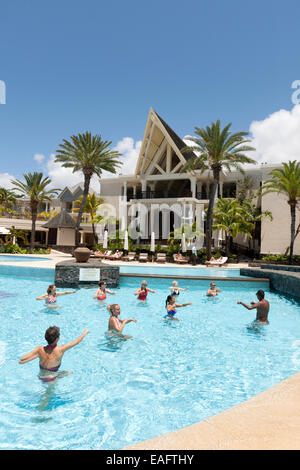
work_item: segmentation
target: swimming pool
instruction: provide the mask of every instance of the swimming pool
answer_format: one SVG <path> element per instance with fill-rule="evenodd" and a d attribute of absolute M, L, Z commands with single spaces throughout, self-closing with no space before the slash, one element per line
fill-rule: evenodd
<path fill-rule="evenodd" d="M 190 288 L 179 296 L 181 302 L 193 301 L 193 306 L 178 309 L 178 323 L 165 319 L 164 303 L 170 282 L 164 279 L 148 280 L 148 286 L 156 290 L 143 305 L 132 294 L 140 284 L 140 279 L 123 277 L 116 295 L 109 297 L 108 302 L 121 304 L 121 318 L 136 318 L 139 322 L 126 325 L 124 332 L 133 336 L 130 340 L 120 342 L 107 339 L 104 335 L 108 321 L 107 307 L 92 298 L 96 288 L 82 288 L 76 294 L 60 297 L 58 302 L 63 308 L 55 310 L 47 309 L 42 301 L 34 301 L 35 297 L 44 292 L 53 278 L 43 280 L 0 276 L 0 303 L 3 327 L 0 332 L 0 449 L 117 449 L 197 422 L 222 411 L 268 388 L 299 370 L 297 348 L 300 332 L 300 304 L 268 290 L 268 283 L 260 283 L 271 303 L 270 326 L 256 327 L 250 326 L 255 314 L 236 304 L 237 299 L 249 302 L 255 298 L 257 283 L 217 281 L 223 292 L 216 298 L 206 298 L 205 294 L 209 281 L 181 280 L 178 285 Z M 76 339 L 87 327 L 91 332 L 79 345 L 65 354 L 61 370 L 70 370 L 74 373 L 49 385 L 43 384 L 38 379 L 38 362 L 34 361 L 20 366 L 16 360 L 39 344 L 45 344 L 44 331 L 53 324 L 61 328 L 61 344 Z"/>
<path fill-rule="evenodd" d="M 41 257 L 37 256 L 36 257 L 32 256 L 28 256 L 26 255 L 22 256 L 12 255 L 1 255 L 0 253 L 0 263 L 3 262 L 18 262 L 23 261 L 21 262 L 34 261 L 40 261 L 49 260 L 50 258 Z"/>
<path fill-rule="evenodd" d="M 161 274 L 162 275 L 188 276 L 211 277 L 241 277 L 240 273 L 240 269 L 232 268 L 204 268 L 175 266 L 153 266 L 145 265 L 139 266 L 133 265 L 131 266 L 120 266 L 120 273 L 125 274 L 138 274 L 151 275 L 155 274 L 157 275 Z"/>

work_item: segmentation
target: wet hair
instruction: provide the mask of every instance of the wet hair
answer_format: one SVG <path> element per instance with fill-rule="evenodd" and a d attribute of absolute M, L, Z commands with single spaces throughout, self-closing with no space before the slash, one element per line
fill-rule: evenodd
<path fill-rule="evenodd" d="M 118 304 L 111 304 L 107 306 L 107 308 L 108 312 L 112 315 L 114 312 L 117 305 L 118 307 Z"/>
<path fill-rule="evenodd" d="M 147 281 L 145 280 L 144 279 L 141 283 L 141 288 L 144 288 L 144 290 L 147 286 Z"/>
<path fill-rule="evenodd" d="M 53 289 L 55 286 L 55 284 L 51 284 L 51 286 L 50 284 L 47 290 L 47 294 L 50 295 L 52 294 Z"/>
<path fill-rule="evenodd" d="M 52 326 L 47 329 L 45 333 L 45 338 L 49 345 L 54 343 L 56 339 L 60 337 L 60 330 L 58 327 L 54 326 Z"/>
<path fill-rule="evenodd" d="M 99 285 L 100 289 L 105 283 L 106 285 L 106 281 L 105 280 L 101 280 L 98 285 Z"/>
<path fill-rule="evenodd" d="M 170 302 L 174 296 L 172 295 L 168 295 L 166 301 L 166 308 L 167 306 Z"/>
<path fill-rule="evenodd" d="M 259 298 L 264 299 L 264 296 L 265 294 L 263 290 L 258 290 L 256 294 Z"/>

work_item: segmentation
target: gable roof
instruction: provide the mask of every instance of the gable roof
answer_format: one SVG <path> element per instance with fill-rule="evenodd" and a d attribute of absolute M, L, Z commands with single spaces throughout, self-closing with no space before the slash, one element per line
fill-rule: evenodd
<path fill-rule="evenodd" d="M 189 159 L 197 157 L 192 151 L 193 150 L 183 153 L 182 151 L 187 145 L 165 121 L 151 108 L 150 108 L 144 134 L 139 156 L 136 167 L 135 175 L 143 175 L 147 173 L 147 169 L 153 167 L 153 165 L 157 165 L 157 159 L 161 157 L 167 144 L 169 145 L 181 164 L 179 162 L 178 171 Z"/>
<path fill-rule="evenodd" d="M 74 228 L 76 227 L 76 223 L 72 216 L 64 209 L 62 211 L 43 225 L 44 228 Z"/>

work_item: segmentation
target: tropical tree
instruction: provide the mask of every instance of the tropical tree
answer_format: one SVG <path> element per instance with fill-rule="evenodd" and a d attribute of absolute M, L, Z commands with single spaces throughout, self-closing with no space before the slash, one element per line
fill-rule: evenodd
<path fill-rule="evenodd" d="M 251 238 L 252 238 L 252 232 L 255 226 L 253 222 L 249 222 L 250 215 L 247 211 L 245 206 L 239 204 L 237 200 L 238 199 L 226 198 L 227 199 L 219 198 L 213 211 L 213 223 L 212 230 L 223 230 L 225 233 L 225 244 L 226 256 L 229 256 L 230 252 L 230 241 L 239 234 L 245 234 Z"/>
<path fill-rule="evenodd" d="M 4 215 L 8 214 L 7 213 L 7 209 L 13 206 L 15 203 L 18 197 L 14 192 L 3 187 L 0 187 L 0 205 L 3 205 L 4 209 Z"/>
<path fill-rule="evenodd" d="M 56 152 L 56 156 L 55 161 L 61 163 L 63 167 L 72 168 L 74 173 L 79 171 L 82 172 L 84 179 L 84 185 L 83 196 L 79 210 L 76 225 L 75 244 L 79 245 L 79 229 L 86 202 L 88 196 L 91 178 L 95 175 L 101 178 L 102 172 L 107 171 L 115 174 L 117 169 L 122 163 L 118 160 L 119 152 L 110 149 L 111 141 L 103 141 L 100 135 L 92 135 L 88 130 L 85 134 L 71 135 L 70 141 L 63 139 L 63 143 L 58 146 L 60 147 Z"/>
<path fill-rule="evenodd" d="M 5 240 L 8 242 L 13 243 L 17 242 L 18 237 L 20 239 L 26 244 L 28 243 L 27 232 L 25 231 L 16 229 L 15 226 L 12 226 L 8 235 L 6 235 Z"/>
<path fill-rule="evenodd" d="M 35 236 L 36 228 L 37 212 L 39 203 L 50 200 L 52 197 L 56 196 L 60 189 L 47 189 L 47 186 L 51 183 L 51 179 L 48 177 L 44 177 L 42 173 L 35 172 L 33 173 L 28 173 L 23 175 L 26 182 L 23 182 L 18 179 L 10 181 L 16 186 L 12 189 L 19 192 L 20 196 L 24 196 L 30 198 L 30 208 L 32 223 L 31 235 L 30 244 L 30 249 L 33 250 L 34 248 Z"/>
<path fill-rule="evenodd" d="M 295 238 L 296 232 L 295 228 L 296 222 L 296 209 L 299 203 L 300 197 L 300 162 L 295 160 L 287 163 L 282 162 L 282 167 L 271 171 L 269 174 L 271 178 L 265 181 L 262 187 L 262 194 L 264 195 L 271 192 L 275 192 L 281 194 L 287 198 L 287 202 L 290 207 L 291 224 L 290 227 L 290 240 L 289 261 L 291 264 L 293 255 Z"/>
<path fill-rule="evenodd" d="M 95 228 L 95 223 L 99 223 L 103 218 L 101 216 L 97 216 L 97 211 L 100 205 L 104 202 L 104 198 L 98 198 L 95 193 L 89 193 L 86 199 L 85 207 L 84 208 L 84 212 L 88 213 L 89 214 L 92 225 L 93 236 L 94 240 L 94 244 L 98 244 L 98 237 Z M 83 195 L 81 195 L 78 200 L 74 201 L 73 213 L 74 212 L 79 212 L 83 197 Z M 80 207 L 75 207 L 78 206 Z"/>
<path fill-rule="evenodd" d="M 223 170 L 232 171 L 233 168 L 243 172 L 241 165 L 246 164 L 254 164 L 257 162 L 244 154 L 255 149 L 247 144 L 252 141 L 245 138 L 248 134 L 247 132 L 230 133 L 231 122 L 222 129 L 219 120 L 204 128 L 195 127 L 195 131 L 196 137 L 188 137 L 195 145 L 187 147 L 182 152 L 189 152 L 192 150 L 196 152 L 195 157 L 190 159 L 184 167 L 182 171 L 189 171 L 193 172 L 198 169 L 202 174 L 206 171 L 212 172 L 213 182 L 210 188 L 209 199 L 209 203 L 206 215 L 206 251 L 207 259 L 210 259 L 211 255 L 212 223 L 212 216 L 214 204 L 221 173 Z"/>

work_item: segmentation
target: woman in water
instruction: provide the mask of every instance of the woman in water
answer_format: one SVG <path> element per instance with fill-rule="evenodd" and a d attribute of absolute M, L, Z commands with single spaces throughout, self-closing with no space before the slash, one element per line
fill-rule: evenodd
<path fill-rule="evenodd" d="M 136 323 L 138 321 L 135 319 L 126 319 L 122 320 L 117 317 L 120 315 L 120 306 L 117 304 L 112 304 L 107 307 L 107 309 L 111 316 L 110 317 L 108 325 L 108 329 L 110 334 L 122 334 L 122 332 L 124 328 L 127 323 L 134 322 Z"/>
<path fill-rule="evenodd" d="M 46 303 L 47 306 L 57 308 L 55 304 L 57 299 L 57 296 L 76 293 L 76 291 L 72 291 L 56 292 L 56 287 L 53 283 L 51 286 L 50 284 L 47 290 L 47 293 L 37 297 L 36 300 L 41 300 L 45 299 Z"/>
<path fill-rule="evenodd" d="M 67 374 L 64 372 L 58 373 L 59 367 L 60 367 L 63 355 L 66 351 L 80 343 L 89 332 L 88 329 L 84 330 L 83 334 L 73 341 L 64 345 L 60 346 L 57 345 L 60 335 L 60 329 L 55 326 L 47 328 L 45 335 L 45 338 L 48 344 L 46 347 L 38 346 L 32 351 L 24 356 L 19 360 L 19 364 L 23 364 L 31 361 L 39 357 L 40 365 L 40 370 L 39 379 L 45 382 L 52 382 L 60 376 Z"/>
<path fill-rule="evenodd" d="M 172 286 L 168 288 L 172 291 L 171 295 L 176 296 L 174 295 L 179 295 L 180 293 L 180 291 L 185 291 L 188 289 L 186 288 L 180 288 L 178 287 L 178 283 L 177 281 L 173 281 L 172 284 Z"/>
<path fill-rule="evenodd" d="M 145 301 L 147 297 L 148 293 L 148 292 L 155 293 L 155 290 L 153 290 L 147 287 L 147 281 L 142 281 L 140 289 L 139 287 L 134 294 L 134 295 L 138 295 L 138 300 L 143 301 Z"/>
<path fill-rule="evenodd" d="M 190 305 L 192 305 L 192 303 L 176 304 L 175 302 L 175 298 L 173 295 L 169 295 L 166 300 L 167 318 L 174 320 L 178 320 L 179 319 L 173 317 L 176 313 L 176 308 L 183 307 Z"/>
<path fill-rule="evenodd" d="M 107 293 L 112 295 L 116 294 L 116 293 L 109 290 L 106 288 L 107 282 L 103 280 L 99 282 L 99 288 L 96 292 L 93 298 L 97 298 L 99 300 L 104 300 L 106 299 L 106 295 Z"/>

